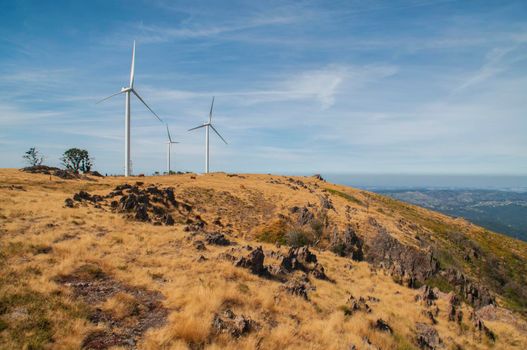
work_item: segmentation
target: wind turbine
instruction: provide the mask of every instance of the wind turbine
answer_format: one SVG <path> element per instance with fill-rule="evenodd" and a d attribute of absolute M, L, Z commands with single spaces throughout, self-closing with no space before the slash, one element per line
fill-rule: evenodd
<path fill-rule="evenodd" d="M 168 137 L 167 146 L 167 175 L 170 175 L 171 169 L 171 145 L 173 144 L 177 144 L 180 142 L 176 142 L 172 141 L 168 126 L 168 124 L 166 124 L 166 128 Z"/>
<path fill-rule="evenodd" d="M 125 164 L 124 171 L 126 177 L 131 175 L 130 143 L 130 101 L 131 93 L 133 93 L 146 107 L 160 122 L 163 122 L 161 118 L 150 108 L 137 92 L 134 88 L 135 55 L 135 39 L 133 43 L 132 58 L 130 80 L 129 87 L 122 87 L 120 92 L 116 93 L 101 100 L 97 102 L 97 104 L 109 99 L 120 94 L 125 94 Z"/>
<path fill-rule="evenodd" d="M 206 157 L 205 162 L 205 173 L 209 173 L 209 127 L 218 135 L 225 144 L 228 144 L 225 140 L 214 127 L 212 124 L 212 114 L 214 102 L 214 97 L 213 97 L 211 106 L 209 114 L 209 121 L 205 123 L 202 125 L 189 129 L 188 131 L 190 131 L 201 128 L 205 127 L 206 132 L 205 149 L 206 147 L 205 154 Z"/>

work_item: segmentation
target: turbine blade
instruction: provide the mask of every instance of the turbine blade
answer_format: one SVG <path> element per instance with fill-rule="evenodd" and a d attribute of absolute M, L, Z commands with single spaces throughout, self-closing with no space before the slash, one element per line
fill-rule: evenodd
<path fill-rule="evenodd" d="M 132 90 L 131 90 L 134 94 L 147 108 L 160 122 L 164 123 L 162 119 L 152 110 L 140 96 L 133 88 Z"/>
<path fill-rule="evenodd" d="M 107 97 L 102 99 L 95 103 L 98 104 L 113 97 L 118 95 L 124 92 L 121 91 L 120 92 L 113 94 Z"/>
<path fill-rule="evenodd" d="M 212 124 L 210 126 L 217 135 L 222 139 L 225 144 L 229 144 L 227 142 L 219 133 L 214 127 Z"/>
<path fill-rule="evenodd" d="M 166 128 L 168 136 L 169 141 L 172 142 L 171 136 L 169 131 L 168 124 L 166 124 Z"/>
<path fill-rule="evenodd" d="M 133 44 L 132 59 L 131 68 L 130 79 L 130 83 L 129 87 L 132 88 L 133 88 L 134 81 L 135 65 L 135 39 Z"/>
<path fill-rule="evenodd" d="M 211 123 L 212 114 L 213 110 L 213 107 L 215 98 L 213 95 L 213 97 L 210 110 L 209 117 L 209 123 Z"/>
<path fill-rule="evenodd" d="M 206 126 L 207 125 L 201 125 L 196 127 L 195 127 L 188 130 L 189 131 L 195 130 Z"/>

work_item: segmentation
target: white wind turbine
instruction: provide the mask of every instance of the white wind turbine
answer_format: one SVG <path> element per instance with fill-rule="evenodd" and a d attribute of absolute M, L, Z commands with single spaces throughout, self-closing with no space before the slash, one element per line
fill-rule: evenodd
<path fill-rule="evenodd" d="M 134 39 L 132 54 L 132 58 L 130 78 L 130 82 L 129 87 L 122 87 L 120 92 L 116 93 L 97 102 L 97 104 L 120 94 L 125 93 L 125 164 L 124 171 L 126 177 L 131 175 L 130 143 L 130 101 L 131 93 L 133 93 L 147 108 L 160 122 L 163 122 L 159 116 L 153 111 L 139 95 L 134 88 L 135 55 L 135 41 Z"/>
<path fill-rule="evenodd" d="M 188 130 L 189 131 L 205 127 L 206 132 L 205 149 L 206 147 L 205 154 L 206 158 L 205 163 L 205 173 L 209 173 L 209 127 L 218 135 L 225 144 L 228 144 L 225 140 L 214 127 L 211 122 L 212 118 L 212 114 L 214 102 L 214 96 L 213 98 L 209 115 L 209 120 L 208 122 L 201 125 Z"/>
<path fill-rule="evenodd" d="M 168 136 L 167 147 L 167 175 L 170 175 L 171 167 L 171 145 L 173 144 L 177 144 L 180 142 L 176 142 L 172 141 L 171 136 L 169 130 L 168 124 L 166 124 L 167 136 Z"/>

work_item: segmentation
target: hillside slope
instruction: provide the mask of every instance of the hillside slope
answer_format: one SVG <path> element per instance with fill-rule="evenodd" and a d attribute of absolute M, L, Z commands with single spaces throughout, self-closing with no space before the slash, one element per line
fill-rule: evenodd
<path fill-rule="evenodd" d="M 467 222 L 368 192 L 331 184 L 317 178 L 230 174 L 184 175 L 158 177 L 65 179 L 3 168 L 0 172 L 0 251 L 0 348 L 63 349 L 79 348 L 210 349 L 220 348 L 253 349 L 299 348 L 320 349 L 426 349 L 527 348 L 527 244 L 483 229 Z"/>

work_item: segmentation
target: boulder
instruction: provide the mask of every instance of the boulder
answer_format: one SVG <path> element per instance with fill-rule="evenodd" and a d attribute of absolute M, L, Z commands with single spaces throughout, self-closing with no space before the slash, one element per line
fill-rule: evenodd
<path fill-rule="evenodd" d="M 378 318 L 380 319 L 377 319 L 372 328 L 376 329 L 380 331 L 386 332 L 391 334 L 393 333 L 393 329 L 391 327 L 387 322 L 382 319 Z"/>
<path fill-rule="evenodd" d="M 74 207 L 74 203 L 73 199 L 69 198 L 67 198 L 66 200 L 65 198 L 64 205 L 69 208 L 73 208 Z"/>
<path fill-rule="evenodd" d="M 303 276 L 298 278 L 294 278 L 285 283 L 282 288 L 288 293 L 299 296 L 308 301 L 308 291 L 315 289 L 310 283 L 307 275 L 303 275 Z"/>
<path fill-rule="evenodd" d="M 433 326 L 428 325 L 424 323 L 417 323 L 415 331 L 416 333 L 416 342 L 420 349 L 427 350 L 434 350 L 440 348 L 442 344 L 442 340 L 441 340 L 437 331 Z"/>
<path fill-rule="evenodd" d="M 223 234 L 219 233 L 209 233 L 205 235 L 205 241 L 209 244 L 211 244 L 223 246 L 227 246 L 231 244 L 231 243 Z"/>
<path fill-rule="evenodd" d="M 213 328 L 218 334 L 223 333 L 228 334 L 234 338 L 238 338 L 242 336 L 247 334 L 253 330 L 257 328 L 258 324 L 251 319 L 243 315 L 236 315 L 232 310 L 228 309 L 220 313 L 216 314 L 213 319 Z"/>
<path fill-rule="evenodd" d="M 259 247 L 250 252 L 247 257 L 241 257 L 235 262 L 235 266 L 240 267 L 246 268 L 250 269 L 252 273 L 261 276 L 267 274 L 268 272 L 263 263 L 265 256 L 262 247 Z"/>

